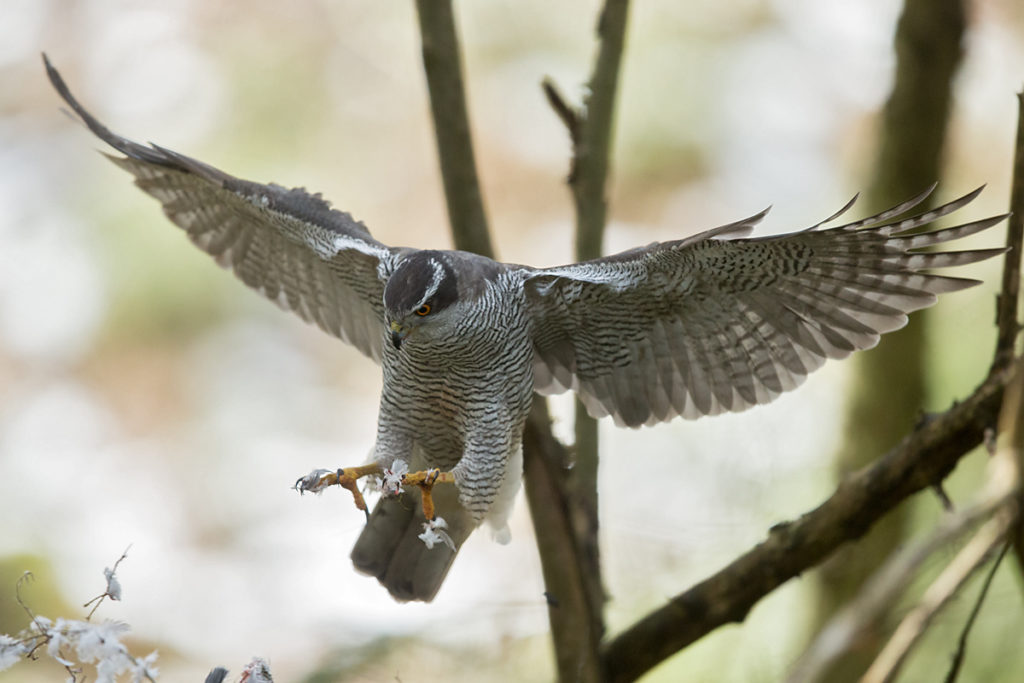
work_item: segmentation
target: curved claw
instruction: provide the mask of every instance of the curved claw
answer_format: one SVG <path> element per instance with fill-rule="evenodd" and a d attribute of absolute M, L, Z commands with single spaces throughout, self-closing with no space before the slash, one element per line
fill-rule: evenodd
<path fill-rule="evenodd" d="M 294 488 L 301 493 L 310 492 L 318 493 L 329 486 L 338 485 L 348 490 L 352 493 L 356 507 L 369 515 L 367 506 L 364 498 L 357 486 L 358 479 L 368 475 L 381 473 L 380 466 L 375 464 L 349 468 L 341 468 L 334 471 L 323 469 L 316 469 L 296 481 Z"/>
<path fill-rule="evenodd" d="M 421 490 L 423 511 L 426 519 L 432 522 L 435 518 L 435 508 L 431 494 L 433 486 L 438 483 L 455 483 L 455 478 L 453 472 L 443 472 L 437 468 L 407 474 L 403 476 L 402 481 L 403 485 L 417 485 Z"/>

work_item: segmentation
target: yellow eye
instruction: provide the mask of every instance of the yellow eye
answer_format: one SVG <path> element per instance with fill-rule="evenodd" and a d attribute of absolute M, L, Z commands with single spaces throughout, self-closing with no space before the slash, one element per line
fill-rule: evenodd
<path fill-rule="evenodd" d="M 428 304 L 424 304 L 415 311 L 416 315 L 420 316 L 424 316 L 428 315 L 431 311 L 431 306 Z"/>

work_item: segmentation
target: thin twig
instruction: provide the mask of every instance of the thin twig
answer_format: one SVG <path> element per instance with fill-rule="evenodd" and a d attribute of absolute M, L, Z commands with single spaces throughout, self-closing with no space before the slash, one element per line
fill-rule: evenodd
<path fill-rule="evenodd" d="M 103 593 L 91 599 L 83 604 L 83 608 L 87 608 L 92 604 L 94 605 L 85 618 L 86 621 L 90 621 L 92 617 L 102 603 L 105 598 L 109 597 L 114 600 L 120 600 L 120 596 L 113 593 L 111 589 L 112 582 L 116 581 L 116 572 L 121 562 L 126 559 L 128 553 L 133 545 L 129 544 L 114 564 L 112 568 L 105 569 L 104 573 L 107 579 L 107 586 Z"/>
<path fill-rule="evenodd" d="M 1024 418 L 1024 362 L 1018 361 L 1015 366 L 1005 372 L 1013 373 L 1006 390 L 999 421 L 1000 437 L 996 452 L 992 459 L 985 488 L 991 497 L 1005 499 L 1006 503 L 994 519 L 990 521 L 960 553 L 925 593 L 920 603 L 901 623 L 865 675 L 864 683 L 887 683 L 895 678 L 907 656 L 926 630 L 932 619 L 962 586 L 972 574 L 999 545 L 1007 546 L 1012 540 L 1013 529 L 1019 528 L 1022 492 L 1021 455 L 1024 450 L 1024 427 L 1021 423 Z"/>
<path fill-rule="evenodd" d="M 550 77 L 545 77 L 542 82 L 542 89 L 549 104 L 566 127 L 571 141 L 574 147 L 578 144 L 580 137 L 580 123 L 581 113 L 567 102 L 555 83 Z M 573 181 L 574 173 L 571 172 L 568 178 L 570 183 Z"/>
<path fill-rule="evenodd" d="M 860 683 L 889 683 L 895 679 L 907 657 L 935 617 L 963 587 L 970 578 L 1006 541 L 1006 534 L 1013 521 L 1009 515 L 1000 515 L 988 522 L 954 559 L 926 591 L 920 603 L 903 619 L 891 638 L 863 677 Z"/>
<path fill-rule="evenodd" d="M 973 607 L 964 625 L 952 658 L 951 666 L 943 683 L 954 683 L 959 675 L 965 655 L 968 636 L 980 612 L 983 603 L 996 573 L 1010 546 L 1009 542 L 1004 542 L 1002 547 L 987 575 Z"/>
<path fill-rule="evenodd" d="M 947 476 L 965 454 L 981 442 L 986 428 L 996 422 L 1009 372 L 1004 372 L 988 378 L 970 397 L 912 432 L 903 442 L 872 464 L 844 478 L 833 495 L 820 506 L 792 522 L 774 526 L 768 538 L 707 579 L 696 584 L 632 625 L 604 646 L 603 653 L 609 681 L 633 681 L 661 661 L 725 623 L 742 621 L 755 603 L 783 583 L 814 566 L 841 545 L 859 537 L 898 503 Z"/>
<path fill-rule="evenodd" d="M 883 566 L 872 575 L 855 599 L 848 604 L 819 631 L 815 639 L 793 667 L 786 679 L 787 683 L 804 683 L 823 680 L 830 666 L 858 643 L 875 623 L 879 621 L 900 595 L 913 581 L 922 565 L 940 549 L 948 546 L 1013 501 L 1016 492 L 1010 491 L 996 497 L 990 497 L 975 505 L 943 518 L 935 530 L 925 539 L 912 544 L 905 549 L 889 558 Z"/>

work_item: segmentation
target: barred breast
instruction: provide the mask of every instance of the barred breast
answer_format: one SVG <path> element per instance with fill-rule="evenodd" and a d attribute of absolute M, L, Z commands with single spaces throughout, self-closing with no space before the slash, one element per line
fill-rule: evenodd
<path fill-rule="evenodd" d="M 409 462 L 411 467 L 435 467 L 456 472 L 461 501 L 479 523 L 493 503 L 506 478 L 507 462 L 521 448 L 522 428 L 531 403 L 533 388 L 533 353 L 524 312 L 525 301 L 520 277 L 508 272 L 491 281 L 478 298 L 460 303 L 459 328 L 443 339 L 411 338 L 399 349 L 384 343 L 383 370 L 384 378 L 375 458 L 387 466 L 396 458 Z M 413 454 L 423 457 L 419 464 Z"/>

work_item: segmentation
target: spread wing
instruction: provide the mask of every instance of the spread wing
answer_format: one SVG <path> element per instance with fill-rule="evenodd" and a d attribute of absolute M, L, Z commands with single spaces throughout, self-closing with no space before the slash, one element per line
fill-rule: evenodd
<path fill-rule="evenodd" d="M 384 284 L 401 252 L 376 241 L 365 227 L 348 214 L 331 208 L 318 194 L 241 180 L 196 160 L 155 145 L 141 145 L 117 135 L 104 126 L 75 100 L 60 75 L 43 55 L 48 75 L 56 90 L 96 136 L 127 157 L 110 157 L 115 163 L 135 176 L 135 184 L 161 202 L 165 214 L 200 248 L 238 276 L 248 286 L 329 333 L 355 346 L 363 353 L 380 362 L 384 320 L 382 297 Z"/>
<path fill-rule="evenodd" d="M 969 264 L 1003 253 L 1003 249 L 922 253 L 917 250 L 973 234 L 999 223 L 1006 216 L 997 216 L 945 229 L 906 234 L 966 205 L 980 190 L 916 216 L 895 220 L 926 199 L 931 190 L 874 216 L 827 230 L 820 227 L 849 209 L 853 201 L 829 219 L 803 231 L 782 236 L 742 239 L 765 214 L 679 241 L 662 243 L 604 258 L 557 268 L 530 270 L 525 275 L 535 354 L 535 388 L 544 394 L 574 389 L 594 416 L 612 415 L 617 423 L 632 426 L 746 409 L 794 388 L 829 358 L 840 358 L 875 345 L 880 335 L 906 325 L 907 313 L 934 304 L 937 294 L 970 287 L 978 281 L 928 274 L 922 270 Z"/>

